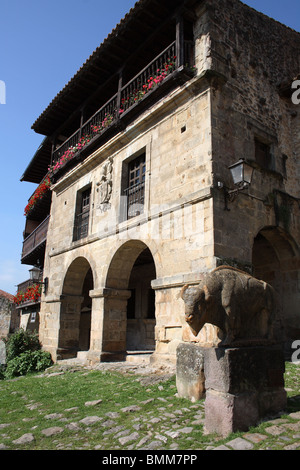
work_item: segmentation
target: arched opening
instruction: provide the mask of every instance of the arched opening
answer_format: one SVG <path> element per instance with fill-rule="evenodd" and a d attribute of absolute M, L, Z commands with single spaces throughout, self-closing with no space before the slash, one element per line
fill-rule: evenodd
<path fill-rule="evenodd" d="M 146 248 L 137 258 L 131 271 L 128 288 L 132 292 L 127 304 L 127 318 L 126 341 L 126 348 L 131 351 L 140 350 L 155 350 L 154 330 L 155 326 L 155 293 L 151 286 L 151 281 L 156 278 L 156 274 L 154 262 L 150 250 Z"/>
<path fill-rule="evenodd" d="M 92 302 L 89 293 L 93 288 L 94 284 L 92 271 L 88 262 L 85 258 L 81 257 L 73 261 L 66 274 L 64 281 L 62 293 L 60 320 L 59 338 L 58 347 L 58 353 L 61 358 L 77 357 L 81 351 L 88 351 L 90 346 L 91 316 L 91 312 Z"/>
<path fill-rule="evenodd" d="M 284 230 L 277 227 L 266 227 L 260 231 L 254 240 L 252 255 L 253 273 L 256 277 L 261 279 L 267 282 L 274 287 L 278 295 L 278 299 L 284 331 L 285 339 L 287 343 L 299 338 L 300 332 L 300 313 L 299 309 L 300 297 L 300 280 L 299 271 L 300 263 L 299 250 L 296 244 L 290 235 Z"/>
<path fill-rule="evenodd" d="M 155 327 L 155 294 L 151 287 L 151 281 L 156 278 L 156 272 L 154 260 L 150 250 L 144 243 L 136 240 L 130 240 L 117 250 L 111 262 L 108 271 L 106 283 L 106 293 L 104 311 L 103 338 L 103 352 L 112 358 L 115 353 L 119 357 L 133 351 L 154 351 L 155 347 L 154 331 Z"/>

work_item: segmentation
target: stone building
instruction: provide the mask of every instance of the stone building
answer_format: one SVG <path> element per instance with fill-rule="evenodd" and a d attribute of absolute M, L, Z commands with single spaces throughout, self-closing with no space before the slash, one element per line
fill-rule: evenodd
<path fill-rule="evenodd" d="M 54 359 L 84 355 L 89 363 L 124 358 L 128 351 L 152 351 L 152 361 L 175 361 L 176 346 L 182 341 L 196 341 L 208 346 L 218 342 L 217 331 L 207 324 L 196 339 L 190 332 L 184 322 L 184 305 L 179 293 L 184 284 L 198 282 L 206 272 L 222 264 L 237 266 L 272 284 L 277 290 L 287 341 L 300 338 L 299 188 L 300 108 L 292 102 L 292 83 L 300 71 L 300 34 L 235 0 L 160 0 L 140 0 L 94 52 L 38 118 L 31 128 L 46 137 L 23 174 L 22 180 L 41 183 L 29 204 L 26 220 L 26 250 L 21 261 L 41 267 L 46 288 L 41 299 L 39 335 L 44 348 L 52 353 Z M 252 177 L 248 185 L 241 179 L 234 183 L 231 173 L 239 162 Z"/>
<path fill-rule="evenodd" d="M 19 325 L 19 317 L 18 313 L 14 304 L 14 296 L 0 289 L 0 339 L 9 336 L 7 335 L 17 329 Z"/>

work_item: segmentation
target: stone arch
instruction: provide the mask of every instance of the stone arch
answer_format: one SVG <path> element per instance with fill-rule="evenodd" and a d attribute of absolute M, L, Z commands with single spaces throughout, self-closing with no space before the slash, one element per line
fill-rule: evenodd
<path fill-rule="evenodd" d="M 285 338 L 288 343 L 300 337 L 300 315 L 299 311 L 300 295 L 300 251 L 295 241 L 288 232 L 279 227 L 267 226 L 260 230 L 254 240 L 252 254 L 253 273 L 256 277 L 264 280 L 273 286 L 277 293 L 278 297 L 284 330 Z"/>
<path fill-rule="evenodd" d="M 154 336 L 155 320 L 155 296 L 150 283 L 156 278 L 156 270 L 154 258 L 148 246 L 140 240 L 130 240 L 121 245 L 115 253 L 109 265 L 106 278 L 104 298 L 103 340 L 102 355 L 106 354 L 111 358 L 115 355 L 122 358 L 129 351 L 137 351 L 154 350 L 155 346 Z"/>
<path fill-rule="evenodd" d="M 109 266 L 107 272 L 105 284 L 106 287 L 111 288 L 127 289 L 128 283 L 132 268 L 135 262 L 138 257 L 144 250 L 148 249 L 153 259 L 155 264 L 154 256 L 150 247 L 145 243 L 139 240 L 131 239 L 120 246 L 115 252 L 112 258 L 109 263 Z"/>
<path fill-rule="evenodd" d="M 58 346 L 58 354 L 60 358 L 76 357 L 79 351 L 88 351 L 90 344 L 91 318 L 92 302 L 89 293 L 94 287 L 94 281 L 92 268 L 86 258 L 82 257 L 78 257 L 72 261 L 65 275 L 62 288 L 59 335 Z"/>

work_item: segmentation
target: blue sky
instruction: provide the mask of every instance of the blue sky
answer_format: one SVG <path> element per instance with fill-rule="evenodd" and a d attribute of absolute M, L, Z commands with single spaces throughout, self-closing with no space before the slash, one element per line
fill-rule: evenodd
<path fill-rule="evenodd" d="M 21 265 L 20 258 L 22 247 L 22 234 L 25 224 L 24 207 L 37 186 L 31 183 L 20 182 L 20 178 L 43 138 L 31 129 L 33 123 L 49 103 L 77 71 L 90 55 L 115 26 L 135 4 L 135 0 L 25 0 L 0 0 L 0 159 L 2 168 L 0 174 L 0 224 L 0 289 L 13 294 L 16 292 L 16 285 L 27 279 L 29 266 Z M 246 0 L 243 2 L 256 9 L 300 32 L 299 0 Z M 4 81 L 6 96 L 5 104 L 2 104 L 1 89 Z"/>

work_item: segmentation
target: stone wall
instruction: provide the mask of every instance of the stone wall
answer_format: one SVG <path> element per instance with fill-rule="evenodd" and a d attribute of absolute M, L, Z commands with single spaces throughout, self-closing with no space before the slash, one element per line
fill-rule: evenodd
<path fill-rule="evenodd" d="M 19 315 L 17 310 L 13 302 L 13 296 L 3 291 L 0 291 L 0 365 L 5 363 L 6 361 L 5 343 L 4 343 L 3 339 L 7 338 L 8 334 L 18 329 L 19 325 Z"/>
<path fill-rule="evenodd" d="M 3 291 L 0 291 L 0 338 L 6 337 L 10 332 L 15 330 L 18 326 L 18 319 L 19 317 L 16 310 L 15 306 L 13 302 L 13 296 Z"/>

